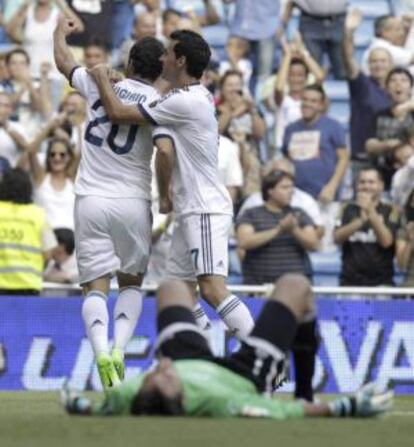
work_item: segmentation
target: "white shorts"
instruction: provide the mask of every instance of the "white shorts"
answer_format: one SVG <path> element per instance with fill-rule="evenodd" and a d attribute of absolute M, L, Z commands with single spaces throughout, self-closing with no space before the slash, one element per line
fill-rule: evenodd
<path fill-rule="evenodd" d="M 176 219 L 175 226 L 173 231 L 172 240 L 167 262 L 167 276 L 170 278 L 176 278 L 188 281 L 196 281 L 197 276 L 206 275 L 218 275 L 227 277 L 228 273 L 228 240 L 232 222 L 232 216 L 228 215 L 210 214 L 190 214 L 192 215 L 180 216 Z"/>
<path fill-rule="evenodd" d="M 75 239 L 76 253 L 80 277 L 80 283 L 83 284 L 106 275 L 112 275 L 118 271 L 131 274 L 145 273 L 150 255 L 152 218 L 150 202 L 146 200 L 137 198 L 125 198 L 117 199 L 92 196 L 77 196 L 75 202 Z"/>

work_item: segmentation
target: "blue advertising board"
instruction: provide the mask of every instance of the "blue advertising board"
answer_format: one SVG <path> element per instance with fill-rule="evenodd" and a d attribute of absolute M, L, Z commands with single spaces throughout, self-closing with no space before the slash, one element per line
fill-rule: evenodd
<path fill-rule="evenodd" d="M 376 381 L 382 386 L 393 386 L 397 394 L 414 394 L 414 301 L 391 300 L 387 301 L 359 300 L 354 301 L 320 297 L 317 301 L 321 345 L 318 353 L 314 384 L 317 391 L 330 393 L 354 391 L 367 381 Z M 67 379 L 71 386 L 80 390 L 89 389 L 96 390 L 101 389 L 91 347 L 86 337 L 81 316 L 82 299 L 78 297 L 69 298 L 15 297 L 0 297 L 0 390 L 58 390 Z M 155 299 L 149 297 L 144 300 L 143 310 L 135 336 L 128 346 L 126 376 L 133 375 L 149 367 L 154 361 L 153 353 L 156 336 L 155 320 L 156 316 Z M 213 322 L 210 340 L 214 351 L 218 355 L 223 355 L 237 348 L 237 342 L 227 336 L 224 326 L 211 309 L 206 306 L 206 310 Z M 245 301 L 255 316 L 259 313 L 263 300 L 248 297 Z M 283 391 L 291 391 L 294 385 L 290 381 L 283 387 Z M 112 313 L 115 300 L 110 298 L 109 306 Z"/>

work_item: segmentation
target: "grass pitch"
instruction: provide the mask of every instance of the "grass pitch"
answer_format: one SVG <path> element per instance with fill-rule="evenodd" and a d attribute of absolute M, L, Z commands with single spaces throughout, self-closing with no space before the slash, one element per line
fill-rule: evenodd
<path fill-rule="evenodd" d="M 58 393 L 28 392 L 1 392 L 0 397 L 0 447 L 63 447 L 70 446 L 157 447 L 161 446 L 178 447 L 248 447 L 294 447 L 298 446 L 315 447 L 414 447 L 414 397 L 397 397 L 394 410 L 388 417 L 377 420 L 356 420 L 320 419 L 279 422 L 267 420 L 234 419 L 220 420 L 189 418 L 90 418 L 67 416 L 60 406 Z"/>

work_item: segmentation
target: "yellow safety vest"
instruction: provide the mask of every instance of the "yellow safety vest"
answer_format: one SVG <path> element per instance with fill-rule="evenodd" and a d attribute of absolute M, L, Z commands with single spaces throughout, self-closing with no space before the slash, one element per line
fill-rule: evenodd
<path fill-rule="evenodd" d="M 17 204 L 9 202 L 0 201 L 0 289 L 11 290 L 21 290 L 25 289 L 36 290 L 41 290 L 42 286 L 42 276 L 44 261 L 42 251 L 42 233 L 45 222 L 45 212 L 39 207 L 32 204 Z"/>

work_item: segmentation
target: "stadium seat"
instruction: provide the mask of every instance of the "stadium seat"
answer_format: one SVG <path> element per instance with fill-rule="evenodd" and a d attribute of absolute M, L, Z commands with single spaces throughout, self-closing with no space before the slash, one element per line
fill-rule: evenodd
<path fill-rule="evenodd" d="M 337 120 L 347 129 L 349 124 L 350 111 L 350 107 L 349 103 L 345 100 L 337 101 L 331 101 L 330 106 L 328 111 L 328 115 L 333 118 Z"/>
<path fill-rule="evenodd" d="M 328 97 L 331 101 L 349 101 L 349 94 L 348 85 L 346 81 L 329 80 L 329 79 L 325 81 L 323 86 Z"/>
<path fill-rule="evenodd" d="M 209 26 L 203 28 L 203 36 L 211 46 L 215 49 L 221 49 L 225 48 L 226 44 L 229 34 L 229 30 L 227 26 L 222 24 L 217 25 Z"/>

